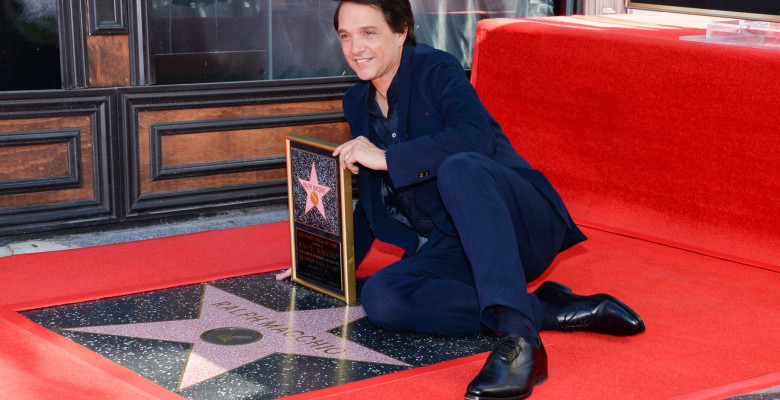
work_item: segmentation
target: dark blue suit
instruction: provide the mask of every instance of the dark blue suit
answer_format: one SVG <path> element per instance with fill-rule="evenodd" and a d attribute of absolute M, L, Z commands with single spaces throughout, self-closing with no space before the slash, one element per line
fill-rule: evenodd
<path fill-rule="evenodd" d="M 542 173 L 535 170 L 514 150 L 496 122 L 481 103 L 458 61 L 447 53 L 419 44 L 404 48 L 400 67 L 396 75 L 398 130 L 403 142 L 387 148 L 386 155 L 389 176 L 396 188 L 412 188 L 415 200 L 431 217 L 436 227 L 427 243 L 418 249 L 418 233 L 388 217 L 380 195 L 381 173 L 361 167 L 357 177 L 359 200 L 354 217 L 355 251 L 358 266 L 376 239 L 400 246 L 409 256 L 378 272 L 366 282 L 361 295 L 363 305 L 371 321 L 390 329 L 445 334 L 481 332 L 485 327 L 495 330 L 497 316 L 488 308 L 497 304 L 520 310 L 537 329 L 541 326 L 541 304 L 526 288 L 526 283 L 542 274 L 548 267 L 557 253 L 585 239 L 570 217 L 560 198 Z M 370 135 L 366 98 L 370 82 L 362 81 L 349 90 L 344 98 L 343 107 L 353 137 Z"/>

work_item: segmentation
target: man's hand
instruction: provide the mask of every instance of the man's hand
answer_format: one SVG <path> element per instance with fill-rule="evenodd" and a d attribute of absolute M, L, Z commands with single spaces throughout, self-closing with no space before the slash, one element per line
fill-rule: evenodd
<path fill-rule="evenodd" d="M 291 277 L 292 272 L 291 269 L 287 269 L 275 275 L 276 280 L 279 281 L 283 280 L 287 278 Z"/>
<path fill-rule="evenodd" d="M 349 169 L 354 174 L 359 174 L 358 164 L 373 170 L 387 170 L 387 165 L 385 157 L 385 151 L 380 149 L 363 136 L 357 138 L 344 143 L 337 147 L 333 153 L 333 156 L 338 156 L 341 168 Z"/>

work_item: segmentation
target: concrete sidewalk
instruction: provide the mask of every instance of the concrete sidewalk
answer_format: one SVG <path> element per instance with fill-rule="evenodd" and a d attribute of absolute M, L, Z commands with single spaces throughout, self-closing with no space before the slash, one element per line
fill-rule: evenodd
<path fill-rule="evenodd" d="M 183 217 L 172 218 L 161 221 L 148 221 L 135 223 L 127 226 L 106 226 L 83 230 L 78 233 L 49 232 L 11 237 L 0 237 L 0 257 L 18 254 L 32 253 L 94 246 L 133 241 L 205 231 L 246 226 L 288 220 L 287 204 L 234 210 L 230 210 L 187 218 Z"/>

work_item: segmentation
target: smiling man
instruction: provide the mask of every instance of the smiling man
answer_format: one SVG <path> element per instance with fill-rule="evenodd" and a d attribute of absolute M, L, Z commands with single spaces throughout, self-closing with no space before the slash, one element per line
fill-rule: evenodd
<path fill-rule="evenodd" d="M 625 304 L 608 295 L 577 296 L 567 286 L 546 281 L 533 293 L 527 292 L 527 283 L 544 273 L 558 253 L 586 239 L 572 220 L 560 198 L 543 174 L 533 169 L 515 150 L 478 98 L 458 61 L 447 53 L 416 42 L 412 10 L 408 0 L 341 0 L 334 17 L 334 26 L 340 38 L 345 59 L 361 80 L 344 95 L 343 107 L 353 138 L 335 149 L 342 167 L 356 173 L 360 200 L 354 211 L 355 254 L 358 266 L 376 239 L 403 247 L 407 256 L 367 278 L 360 299 L 370 321 L 388 330 L 447 335 L 488 332 L 500 336 L 482 370 L 466 388 L 466 399 L 520 399 L 529 396 L 534 386 L 547 379 L 547 355 L 538 333 L 542 330 L 581 330 L 616 335 L 632 335 L 644 331 L 643 320 Z"/>

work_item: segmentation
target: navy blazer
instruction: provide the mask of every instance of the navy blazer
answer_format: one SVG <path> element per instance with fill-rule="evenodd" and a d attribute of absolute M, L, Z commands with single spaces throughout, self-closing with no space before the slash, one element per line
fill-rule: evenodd
<path fill-rule="evenodd" d="M 436 180 L 438 168 L 448 156 L 463 152 L 477 152 L 515 170 L 542 192 L 569 227 L 561 251 L 586 238 L 573 223 L 559 196 L 543 174 L 535 170 L 516 152 L 499 126 L 482 104 L 458 60 L 450 54 L 423 44 L 404 47 L 400 66 L 396 76 L 398 93 L 397 107 L 398 127 L 401 143 L 387 148 L 386 155 L 389 175 L 396 188 L 412 187 L 414 196 L 420 207 L 430 215 L 438 229 L 446 234 L 457 235 L 452 221 L 441 202 Z M 415 254 L 418 243 L 418 234 L 389 218 L 380 195 L 381 173 L 361 166 L 357 179 L 359 199 L 353 218 L 356 265 L 360 264 L 375 239 L 394 244 L 402 248 L 410 255 Z M 347 91 L 343 100 L 343 109 L 353 137 L 370 136 L 370 122 L 365 103 L 370 81 L 361 81 Z"/>

